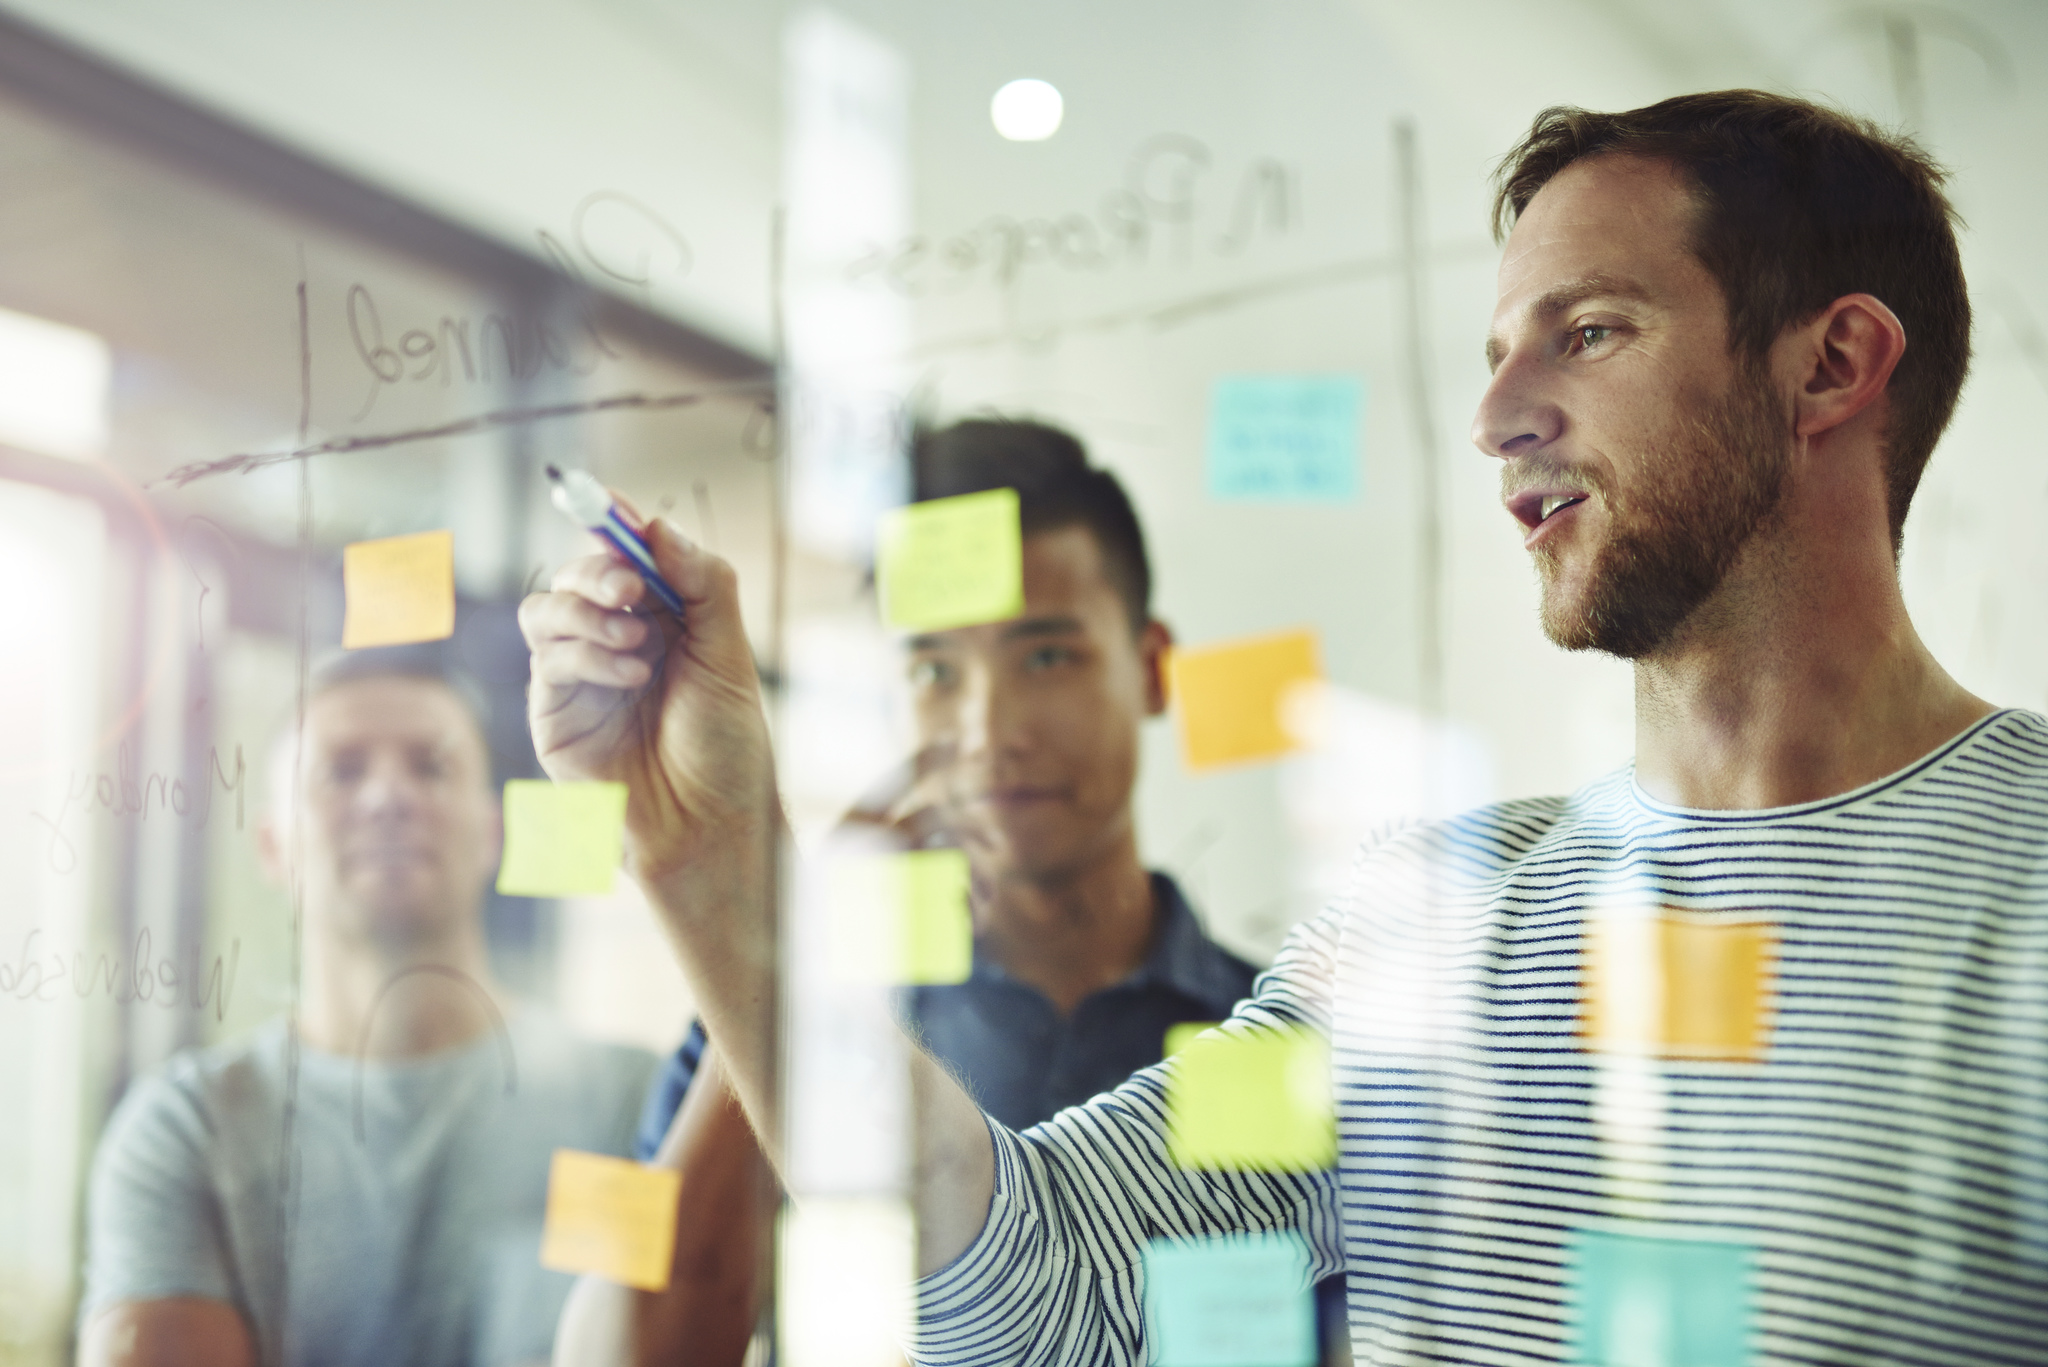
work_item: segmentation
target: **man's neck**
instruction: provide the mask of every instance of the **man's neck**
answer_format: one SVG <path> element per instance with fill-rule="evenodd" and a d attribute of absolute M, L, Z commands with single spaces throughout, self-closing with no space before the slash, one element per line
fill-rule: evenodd
<path fill-rule="evenodd" d="M 1087 996 L 1126 978 L 1141 965 L 1151 948 L 1157 919 L 1150 877 L 1138 859 L 1134 834 L 1128 833 L 1102 856 L 1082 869 L 1050 879 L 1013 874 L 995 879 L 976 913 L 976 932 L 981 945 L 1008 973 L 1045 994 L 1065 1016 Z"/>
<path fill-rule="evenodd" d="M 1724 588 L 1688 622 L 1671 648 L 1636 663 L 1637 781 L 1661 801 L 1698 809 L 1753 810 L 1821 800 L 1887 776 L 1935 749 L 1992 710 L 1949 677 L 1922 643 L 1906 614 L 1888 544 L 1873 544 L 1820 556 L 1797 556 L 1787 547 L 1827 545 L 1817 528 L 1790 526 L 1746 552 Z"/>
<path fill-rule="evenodd" d="M 326 1052 L 381 1058 L 416 1057 L 458 1047 L 483 1035 L 503 1009 L 480 932 L 473 929 L 398 949 L 329 940 L 310 943 L 299 1029 L 308 1045 Z"/>

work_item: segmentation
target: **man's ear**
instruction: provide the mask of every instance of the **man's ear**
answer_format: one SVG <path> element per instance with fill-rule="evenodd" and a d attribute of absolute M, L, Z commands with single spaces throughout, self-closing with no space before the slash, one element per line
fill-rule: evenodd
<path fill-rule="evenodd" d="M 1793 346 L 1792 362 L 1798 369 L 1799 386 L 1795 394 L 1795 433 L 1809 438 L 1843 425 L 1878 403 L 1907 345 L 1905 330 L 1891 309 L 1872 295 L 1858 293 L 1841 296 L 1785 340 Z"/>
<path fill-rule="evenodd" d="M 1139 634 L 1138 645 L 1144 677 L 1146 716 L 1158 716 L 1165 712 L 1169 702 L 1166 663 L 1174 641 L 1171 629 L 1161 621 L 1154 619 L 1149 621 Z"/>

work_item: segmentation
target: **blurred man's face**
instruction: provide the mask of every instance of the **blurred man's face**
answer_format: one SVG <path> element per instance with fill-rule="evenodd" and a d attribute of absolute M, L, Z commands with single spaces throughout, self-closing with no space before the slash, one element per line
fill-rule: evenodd
<path fill-rule="evenodd" d="M 1522 524 L 1541 579 L 1543 629 L 1560 646 L 1638 658 L 1656 653 L 1719 585 L 1783 496 L 1791 442 L 1790 401 L 1775 393 L 1766 372 L 1732 355 L 1723 292 L 1689 248 L 1694 202 L 1680 175 L 1663 162 L 1606 155 L 1573 164 L 1537 193 L 1511 233 L 1499 274 L 1499 301 L 1487 350 L 1495 372 L 1474 422 L 1474 441 L 1503 460 L 1503 502 Z"/>
<path fill-rule="evenodd" d="M 1141 722 L 1165 708 L 1160 669 L 1169 634 L 1156 623 L 1135 634 L 1124 604 L 1106 577 L 1100 547 L 1092 533 L 1078 525 L 1032 534 L 1023 543 L 1024 612 L 1010 621 L 918 636 L 909 643 L 909 673 L 914 694 L 923 786 L 935 801 L 937 817 L 984 878 L 1055 878 L 1082 872 L 1129 835 Z"/>
<path fill-rule="evenodd" d="M 500 830 L 483 743 L 469 712 L 448 688 L 431 680 L 384 676 L 349 682 L 320 693 L 307 707 L 298 785 L 266 826 L 264 842 L 274 868 L 281 872 L 295 852 L 302 868 L 308 917 L 329 934 L 391 952 L 429 945 L 478 915 L 483 887 L 496 863 Z M 282 786 L 291 781 L 290 743 L 285 741 L 277 768 Z"/>

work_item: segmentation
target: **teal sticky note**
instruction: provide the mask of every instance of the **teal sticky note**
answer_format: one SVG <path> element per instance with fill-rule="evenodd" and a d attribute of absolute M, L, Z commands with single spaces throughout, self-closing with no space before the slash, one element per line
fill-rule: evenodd
<path fill-rule="evenodd" d="M 1600 1367 L 1749 1367 L 1756 1252 L 1753 1243 L 1718 1238 L 1666 1237 L 1584 1230 L 1572 1234 L 1569 1249 L 1572 1362 Z"/>
<path fill-rule="evenodd" d="M 1311 1367 L 1316 1357 L 1314 1306 L 1308 1283 L 1309 1261 L 1305 1245 L 1293 1235 L 1262 1234 L 1186 1241 L 1154 1240 L 1143 1253 L 1146 1330 L 1155 1367 Z"/>
<path fill-rule="evenodd" d="M 1357 498 L 1360 486 L 1360 434 L 1365 388 L 1360 376 L 1334 374 L 1219 377 L 1212 385 L 1208 445 L 1208 487 L 1212 496 L 1222 501 L 1345 502 Z"/>

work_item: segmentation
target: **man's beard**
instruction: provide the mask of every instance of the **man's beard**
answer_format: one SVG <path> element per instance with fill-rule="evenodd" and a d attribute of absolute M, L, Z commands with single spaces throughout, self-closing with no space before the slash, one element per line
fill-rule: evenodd
<path fill-rule="evenodd" d="M 1777 406 L 1762 368 L 1743 363 L 1728 390 L 1699 417 L 1687 416 L 1646 465 L 1642 485 L 1625 495 L 1596 480 L 1590 486 L 1605 502 L 1612 530 L 1597 549 L 1582 599 L 1568 605 L 1557 601 L 1558 554 L 1541 544 L 1534 551 L 1543 583 L 1542 626 L 1553 643 L 1569 651 L 1598 650 L 1627 660 L 1641 659 L 1658 651 L 1720 586 L 1744 548 L 1776 509 L 1783 495 L 1791 445 L 1789 416 Z"/>

